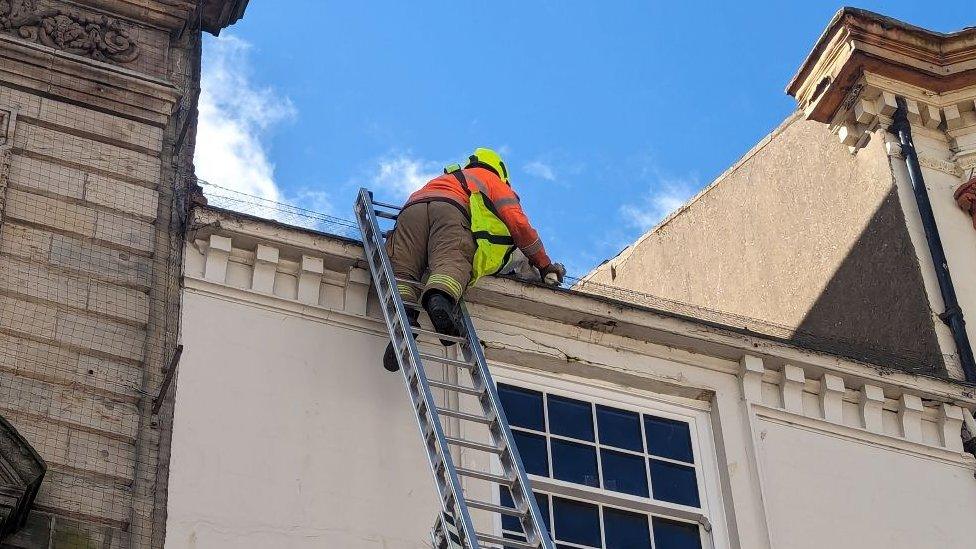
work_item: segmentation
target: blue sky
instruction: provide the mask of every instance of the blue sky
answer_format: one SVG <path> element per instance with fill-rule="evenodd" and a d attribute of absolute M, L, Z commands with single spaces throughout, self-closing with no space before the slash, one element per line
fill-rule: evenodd
<path fill-rule="evenodd" d="M 571 274 L 581 275 L 628 244 L 712 180 L 792 112 L 795 102 L 782 91 L 840 4 L 826 1 L 735 2 L 498 0 L 492 1 L 294 1 L 251 0 L 244 19 L 219 37 L 205 40 L 201 123 L 196 161 L 199 176 L 218 185 L 348 218 L 357 188 L 368 185 L 378 196 L 397 202 L 448 163 L 462 161 L 476 145 L 501 149 L 512 172 L 514 186 L 554 259 L 565 263 Z M 972 0 L 944 0 L 937 9 L 919 0 L 864 1 L 858 5 L 933 30 L 950 31 L 975 22 Z"/>

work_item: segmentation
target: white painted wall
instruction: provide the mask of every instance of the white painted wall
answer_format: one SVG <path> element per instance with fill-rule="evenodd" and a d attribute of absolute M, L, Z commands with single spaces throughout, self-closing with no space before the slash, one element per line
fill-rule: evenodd
<path fill-rule="evenodd" d="M 974 405 L 963 386 L 896 373 L 882 374 L 867 366 L 750 338 L 724 335 L 706 327 L 574 295 L 489 279 L 468 297 L 488 358 L 502 365 L 499 376 L 548 380 L 563 391 L 574 385 L 641 406 L 685 406 L 710 416 L 714 453 L 706 488 L 714 548 L 753 549 L 967 547 L 976 510 L 976 460 L 961 452 L 959 404 Z M 236 247 L 239 241 L 250 247 L 264 229 L 242 225 L 237 229 L 254 232 L 245 239 L 232 238 L 224 247 L 188 246 L 182 331 L 185 349 L 177 379 L 166 548 L 260 548 L 423 549 L 437 506 L 426 460 L 400 375 L 387 374 L 379 364 L 386 340 L 381 323 L 366 314 L 366 295 L 358 276 L 341 274 L 357 251 L 273 229 L 275 238 L 308 246 L 303 250 L 283 245 L 277 269 L 296 269 L 286 257 L 325 255 L 322 279 L 306 283 L 305 299 L 281 277 L 272 292 L 255 290 L 254 253 Z M 574 319 L 602 317 L 615 319 L 613 334 L 580 327 Z M 475 454 L 465 454 L 460 463 L 474 465 Z"/>
<path fill-rule="evenodd" d="M 184 351 L 178 377 L 170 478 L 167 549 L 271 548 L 421 549 L 438 508 L 416 424 L 411 415 L 401 376 L 388 374 L 379 364 L 385 340 L 373 332 L 348 328 L 187 291 L 184 300 Z"/>
<path fill-rule="evenodd" d="M 863 548 L 911 549 L 916 548 L 964 548 L 973 546 L 972 523 L 976 505 L 976 482 L 971 465 L 893 449 L 762 419 L 758 424 L 765 477 L 766 498 L 775 546 L 792 549 Z"/>

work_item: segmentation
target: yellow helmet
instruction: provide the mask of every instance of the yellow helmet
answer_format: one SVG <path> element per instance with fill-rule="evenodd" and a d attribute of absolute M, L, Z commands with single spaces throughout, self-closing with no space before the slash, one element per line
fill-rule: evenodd
<path fill-rule="evenodd" d="M 481 164 L 495 171 L 502 181 L 509 185 L 509 176 L 506 165 L 499 154 L 490 148 L 478 147 L 469 158 L 469 165 L 476 164 Z"/>

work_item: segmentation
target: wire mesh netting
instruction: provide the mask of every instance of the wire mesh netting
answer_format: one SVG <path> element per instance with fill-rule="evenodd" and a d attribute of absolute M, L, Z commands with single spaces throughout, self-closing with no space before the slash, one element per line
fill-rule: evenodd
<path fill-rule="evenodd" d="M 631 306 L 636 306 L 707 323 L 745 333 L 758 335 L 872 363 L 887 368 L 927 375 L 940 371 L 940 365 L 932 363 L 932 357 L 924 352 L 896 351 L 871 346 L 853 337 L 828 336 L 799 328 L 704 306 L 700 304 L 684 302 L 628 288 L 600 283 L 584 273 L 566 275 L 567 285 L 574 291 L 603 297 Z M 319 213 L 296 204 L 273 201 L 203 181 L 198 181 L 211 205 L 299 227 L 354 239 L 360 239 L 358 227 L 353 219 Z"/>
<path fill-rule="evenodd" d="M 161 547 L 164 533 L 169 432 L 179 332 L 183 240 L 192 164 L 200 49 L 199 32 L 190 29 L 174 39 L 169 52 L 152 52 L 143 61 L 169 70 L 168 80 L 180 88 L 181 103 L 166 106 L 154 122 L 148 113 L 155 97 L 126 115 L 110 101 L 127 102 L 126 90 L 102 89 L 102 109 L 57 96 L 47 97 L 0 82 L 0 252 L 0 419 L 0 466 L 0 548 L 88 548 Z M 45 71 L 39 78 L 56 78 Z"/>
<path fill-rule="evenodd" d="M 281 202 L 255 196 L 199 179 L 198 183 L 203 190 L 209 206 L 230 210 L 266 219 L 272 219 L 289 225 L 348 238 L 359 239 L 361 235 L 355 220 L 325 214 L 309 209 L 297 204 Z"/>

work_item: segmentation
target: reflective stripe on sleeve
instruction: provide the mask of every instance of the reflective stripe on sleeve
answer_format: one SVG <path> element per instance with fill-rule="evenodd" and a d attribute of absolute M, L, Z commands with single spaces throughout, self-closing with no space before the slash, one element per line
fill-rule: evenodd
<path fill-rule="evenodd" d="M 523 253 L 527 256 L 533 255 L 537 253 L 543 249 L 543 244 L 541 240 L 537 238 L 532 244 L 526 246 L 521 248 Z"/>

